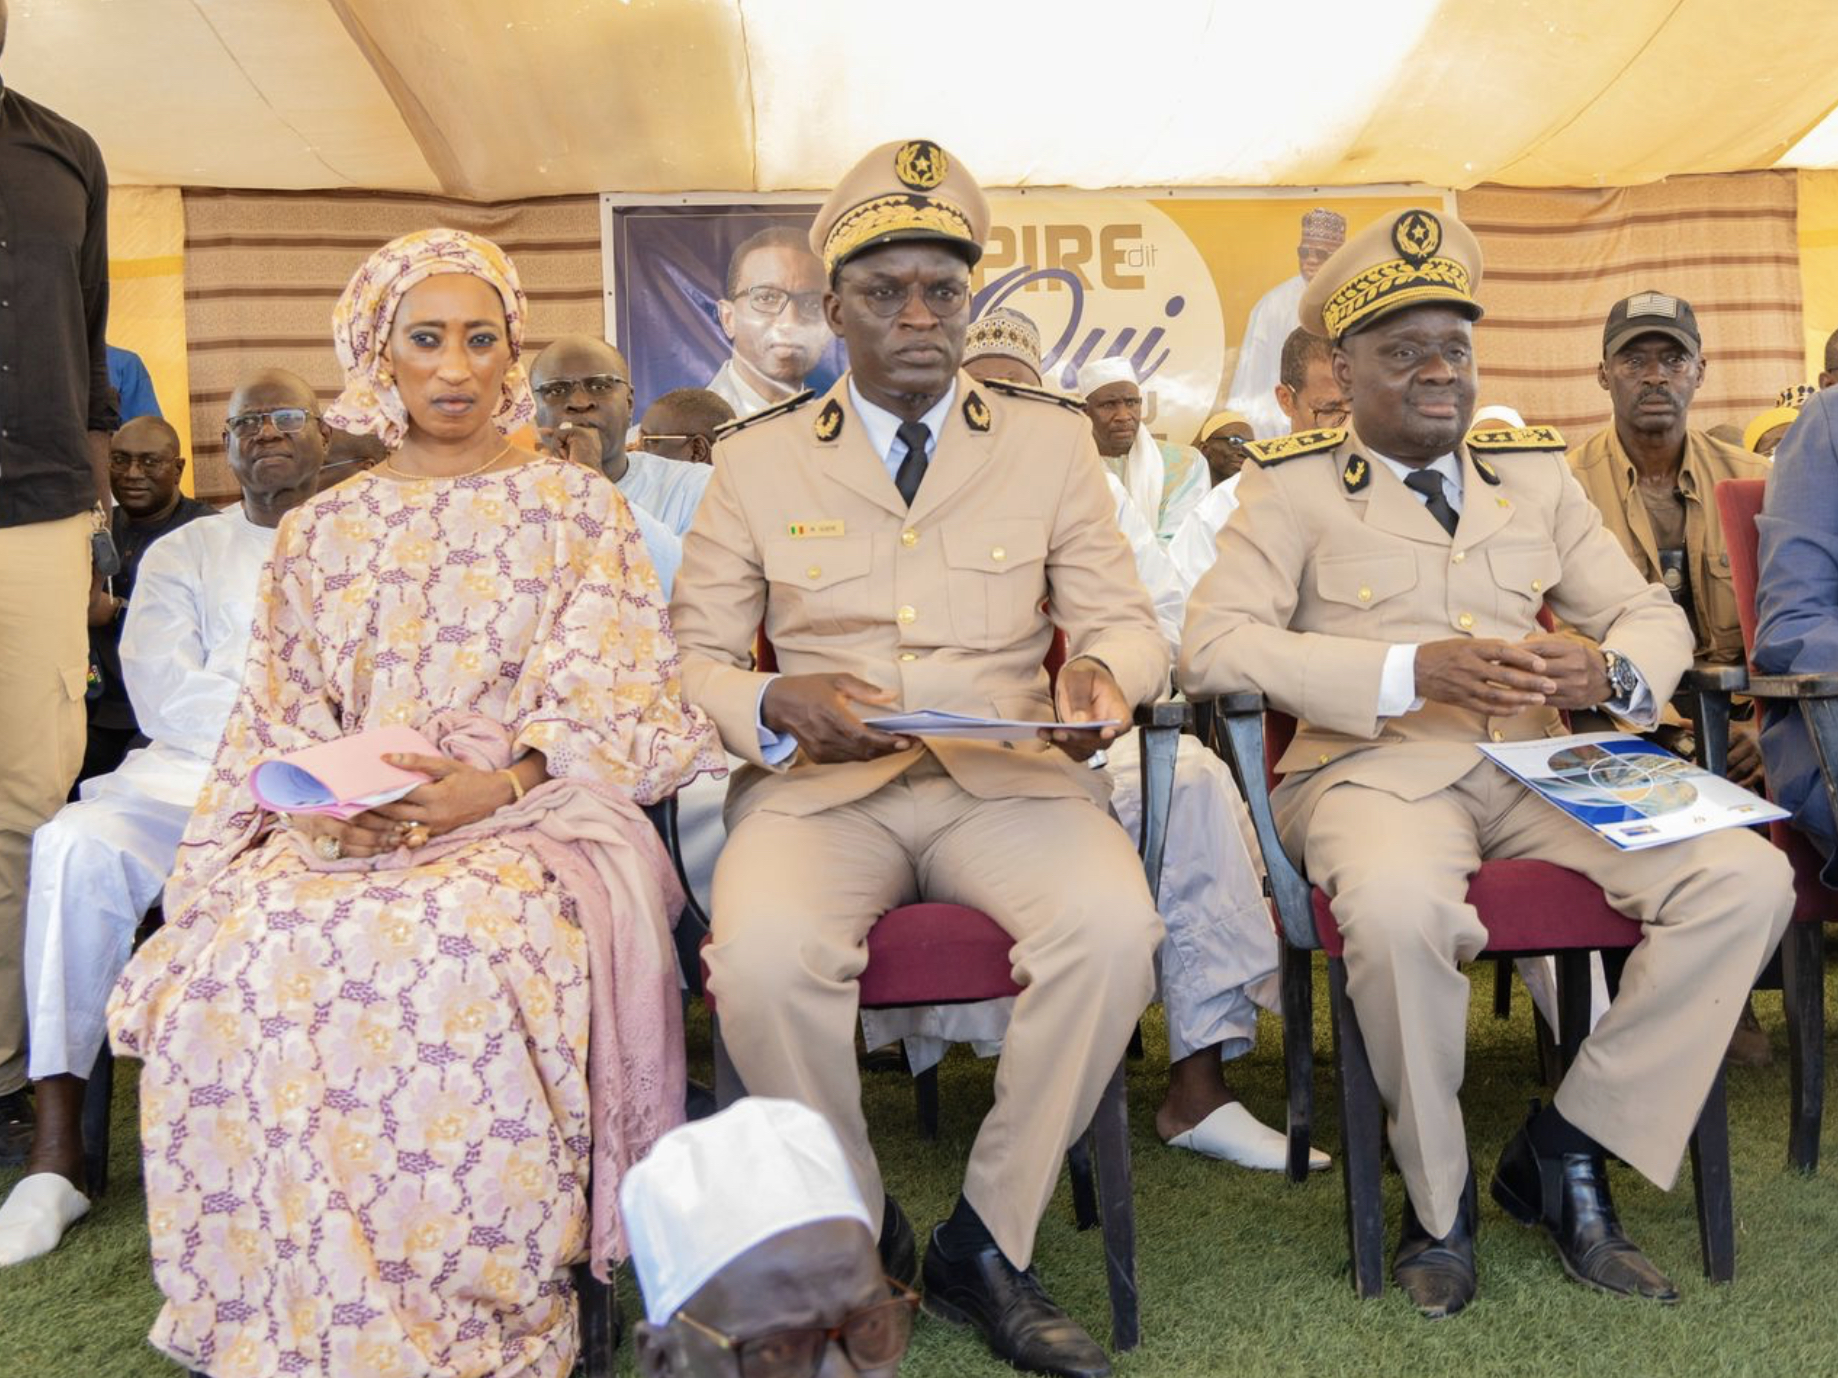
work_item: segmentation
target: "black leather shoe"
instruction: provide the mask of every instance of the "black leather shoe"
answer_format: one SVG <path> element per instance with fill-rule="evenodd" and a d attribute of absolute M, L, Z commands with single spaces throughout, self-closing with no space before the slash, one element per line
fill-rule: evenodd
<path fill-rule="evenodd" d="M 1532 1141 L 1528 1122 L 1502 1152 L 1491 1186 L 1492 1198 L 1514 1219 L 1527 1226 L 1542 1224 L 1556 1244 L 1564 1268 L 1571 1278 L 1606 1292 L 1671 1303 L 1679 1300 L 1676 1288 L 1625 1235 L 1620 1226 L 1610 1196 L 1604 1156 L 1580 1152 L 1541 1158 Z"/>
<path fill-rule="evenodd" d="M 888 1276 L 911 1288 L 915 1287 L 920 1279 L 915 1234 L 908 1218 L 892 1196 L 888 1193 L 885 1198 L 882 1228 L 878 1244 L 883 1270 Z"/>
<path fill-rule="evenodd" d="M 1112 1372 L 1107 1357 L 1089 1335 L 1048 1298 L 1032 1270 L 1017 1270 L 993 1243 L 960 1260 L 950 1260 L 939 1246 L 935 1230 L 924 1260 L 924 1309 L 947 1323 L 973 1325 L 996 1355 L 1021 1371 L 1060 1375 L 1064 1378 L 1104 1378 Z"/>
<path fill-rule="evenodd" d="M 0 1167 L 18 1167 L 25 1165 L 35 1131 L 35 1116 L 32 1098 L 24 1087 L 20 1090 L 0 1097 Z"/>
<path fill-rule="evenodd" d="M 1448 1234 L 1440 1238 L 1428 1235 L 1407 1195 L 1400 1238 L 1393 1265 L 1393 1277 L 1425 1318 L 1441 1319 L 1456 1315 L 1473 1300 L 1476 1290 L 1475 1238 L 1477 1214 L 1475 1178 L 1470 1170 L 1455 1221 Z"/>

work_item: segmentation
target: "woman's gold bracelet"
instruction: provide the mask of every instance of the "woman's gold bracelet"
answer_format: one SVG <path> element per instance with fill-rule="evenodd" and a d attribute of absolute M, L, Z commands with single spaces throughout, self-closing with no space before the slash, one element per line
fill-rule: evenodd
<path fill-rule="evenodd" d="M 525 798 L 526 790 L 520 779 L 512 768 L 506 768 L 496 772 L 507 777 L 511 783 L 514 793 L 514 803 L 519 803 Z"/>

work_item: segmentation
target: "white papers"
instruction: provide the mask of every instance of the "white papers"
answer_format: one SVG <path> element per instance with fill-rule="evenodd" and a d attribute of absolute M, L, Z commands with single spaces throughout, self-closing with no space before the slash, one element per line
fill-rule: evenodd
<path fill-rule="evenodd" d="M 1078 723 L 1064 723 L 988 718 L 939 710 L 919 710 L 863 720 L 867 726 L 894 735 L 943 737 L 987 741 L 1032 741 L 1042 729 L 1088 731 L 1125 727 L 1124 723 L 1114 720 Z"/>
<path fill-rule="evenodd" d="M 357 813 L 401 799 L 427 781 L 423 778 L 390 789 L 342 802 L 321 780 L 306 770 L 282 760 L 275 760 L 258 765 L 260 797 L 264 807 L 276 812 L 322 813 L 341 818 L 355 817 Z"/>
<path fill-rule="evenodd" d="M 1748 826 L 1789 817 L 1788 813 L 1759 796 L 1639 738 L 1621 733 L 1586 733 L 1498 745 L 1479 744 L 1486 756 L 1568 815 L 1623 850 L 1637 850 L 1687 839 L 1728 827 Z"/>

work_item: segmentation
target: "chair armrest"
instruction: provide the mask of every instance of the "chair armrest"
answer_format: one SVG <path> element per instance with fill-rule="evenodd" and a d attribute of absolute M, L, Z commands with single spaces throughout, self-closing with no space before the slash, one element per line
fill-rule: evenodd
<path fill-rule="evenodd" d="M 1265 763 L 1264 699 L 1259 693 L 1249 692 L 1221 696 L 1209 703 L 1222 729 L 1211 745 L 1231 769 L 1251 816 L 1266 872 L 1266 888 L 1276 906 L 1278 920 L 1285 940 L 1296 949 L 1313 950 L 1321 945 L 1314 925 L 1312 886 L 1291 861 L 1282 846 L 1273 815 Z"/>
<path fill-rule="evenodd" d="M 1266 711 L 1267 705 L 1263 695 L 1255 691 L 1241 691 L 1219 696 L 1211 701 L 1217 713 L 1227 716 L 1236 716 L 1250 714 L 1262 715 Z"/>
<path fill-rule="evenodd" d="M 676 796 L 672 796 L 642 807 L 659 835 L 671 860 L 686 899 L 685 907 L 675 927 L 675 938 L 683 977 L 690 992 L 699 994 L 701 989 L 700 943 L 711 933 L 712 926 L 709 917 L 701 907 L 688 877 L 682 850 Z"/>
<path fill-rule="evenodd" d="M 1183 732 L 1192 728 L 1194 716 L 1193 706 L 1185 701 L 1164 701 L 1148 705 L 1138 705 L 1133 714 L 1133 725 L 1141 729 L 1172 729 Z"/>
<path fill-rule="evenodd" d="M 1756 698 L 1793 700 L 1838 697 L 1838 673 L 1819 673 L 1749 676 L 1745 692 Z"/>
<path fill-rule="evenodd" d="M 1681 679 L 1678 687 L 1680 692 L 1737 694 L 1745 692 L 1749 679 L 1746 667 L 1739 665 L 1723 665 L 1700 662 L 1692 666 Z"/>

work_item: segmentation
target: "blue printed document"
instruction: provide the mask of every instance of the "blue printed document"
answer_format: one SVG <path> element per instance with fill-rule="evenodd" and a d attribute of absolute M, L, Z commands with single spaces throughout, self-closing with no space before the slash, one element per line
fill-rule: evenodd
<path fill-rule="evenodd" d="M 1605 731 L 1502 744 L 1478 744 L 1486 756 L 1559 809 L 1623 850 L 1638 850 L 1699 836 L 1722 828 L 1750 826 L 1788 817 L 1788 812 L 1757 795 L 1636 736 Z"/>

